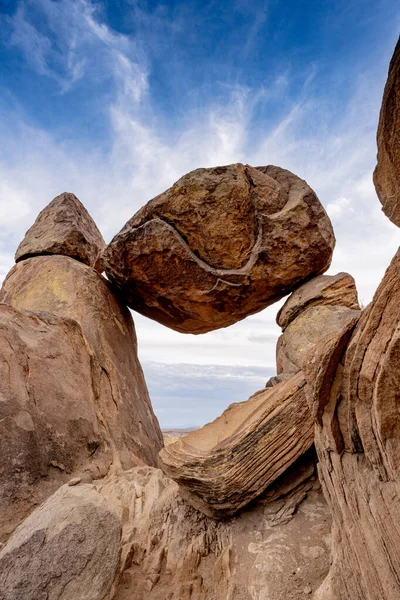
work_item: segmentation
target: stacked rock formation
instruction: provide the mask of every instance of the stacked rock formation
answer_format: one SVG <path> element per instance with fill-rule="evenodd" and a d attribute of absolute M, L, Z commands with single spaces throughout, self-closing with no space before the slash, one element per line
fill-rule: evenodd
<path fill-rule="evenodd" d="M 142 232 L 138 246 L 135 232 L 100 252 L 104 244 L 94 223 L 75 195 L 61 194 L 41 213 L 17 251 L 17 263 L 6 278 L 0 293 L 0 312 L 2 365 L 5 376 L 0 383 L 3 402 L 0 480 L 3 538 L 41 501 L 67 480 L 78 489 L 63 486 L 22 524 L 0 552 L 0 598 L 5 600 L 49 594 L 57 600 L 124 598 L 125 583 L 140 598 L 181 598 L 249 598 L 267 585 L 280 596 L 284 588 L 271 556 L 280 554 L 273 538 L 264 542 L 261 529 L 253 540 L 252 509 L 238 528 L 229 520 L 218 525 L 183 503 L 182 495 L 211 517 L 228 517 L 268 489 L 256 511 L 265 527 L 292 527 L 289 522 L 309 491 L 314 497 L 308 510 L 321 505 L 320 491 L 313 489 L 313 430 L 302 371 L 291 373 L 288 381 L 268 390 L 261 390 L 251 400 L 231 407 L 214 423 L 185 439 L 195 445 L 194 471 L 214 472 L 208 481 L 197 477 L 196 485 L 178 487 L 154 468 L 162 440 L 137 358 L 134 325 L 122 298 L 131 300 L 132 289 L 141 277 L 131 257 L 139 248 L 138 263 L 148 254 L 155 270 L 147 272 L 146 296 L 135 292 L 135 298 L 149 306 L 166 308 L 175 328 L 196 333 L 223 326 L 254 312 L 329 266 L 334 243 L 330 222 L 314 193 L 301 179 L 277 167 L 253 168 L 236 165 L 191 173 L 163 195 L 160 212 L 157 199 L 143 209 L 144 224 L 126 229 Z M 168 216 L 168 232 L 179 231 L 187 240 L 184 259 L 173 262 L 175 278 L 192 291 L 180 300 L 178 286 L 168 298 L 159 294 L 157 269 L 171 269 L 171 254 L 154 244 L 151 227 L 164 227 Z M 317 547 L 320 566 L 314 588 L 326 570 L 326 545 L 320 538 L 322 526 L 327 534 L 329 524 L 324 507 L 323 520 L 313 538 L 319 545 L 308 548 L 311 527 L 301 519 L 295 529 L 305 554 L 296 563 L 304 565 Z M 254 545 L 236 578 L 229 576 L 245 544 Z M 312 566 L 296 581 L 298 598 L 310 586 Z M 121 253 L 119 269 L 128 274 L 125 287 L 109 266 L 115 259 L 116 250 Z M 292 569 L 295 539 L 278 561 Z M 256 574 L 262 556 L 270 566 L 260 579 Z M 200 308 L 211 273 L 215 287 Z M 173 476 L 189 479 L 183 463 Z M 179 455 L 180 441 L 170 444 L 171 455 Z M 93 479 L 101 481 L 97 488 L 108 502 L 103 502 L 91 483 Z M 244 297 L 233 314 L 228 314 L 239 294 Z M 176 557 L 173 545 L 188 556 L 186 562 Z M 106 266 L 111 283 L 95 271 Z M 293 538 L 292 532 L 281 530 L 278 539 Z M 201 202 L 210 207 L 209 219 L 203 216 Z M 110 535 L 108 554 L 102 540 Z M 119 523 L 123 523 L 123 538 L 119 543 Z M 161 523 L 165 523 L 165 535 L 159 537 Z M 217 237 L 223 230 L 226 234 L 219 244 Z M 180 185 L 187 196 L 185 209 Z M 132 466 L 147 463 L 143 471 Z M 202 451 L 207 460 L 200 466 Z M 222 271 L 229 284 L 219 278 Z M 197 475 L 188 475 L 193 484 Z M 199 277 L 199 264 L 205 273 Z"/>
<path fill-rule="evenodd" d="M 86 210 L 71 193 L 58 197 L 41 213 L 17 252 L 17 263 L 2 286 L 0 309 L 0 504 L 3 540 L 18 522 L 19 526 L 0 550 L 0 600 L 37 600 L 40 596 L 57 600 L 205 600 L 301 599 L 315 591 L 314 600 L 397 600 L 400 596 L 399 527 L 400 389 L 400 249 L 394 257 L 370 305 L 360 314 L 354 280 L 347 274 L 321 276 L 330 262 L 334 239 L 329 220 L 308 184 L 280 168 L 233 165 L 192 172 L 137 213 L 107 248 Z M 277 346 L 277 376 L 246 402 L 230 406 L 217 420 L 170 444 L 160 452 L 163 469 L 176 483 L 155 467 L 162 440 L 137 358 L 134 325 L 124 302 L 179 331 L 199 333 L 227 325 L 262 308 L 289 291 L 293 292 L 276 317 L 283 330 Z M 390 66 L 378 132 L 378 162 L 374 180 L 385 212 L 399 225 L 400 155 L 400 41 Z M 314 474 L 313 439 L 319 456 L 319 474 L 333 519 L 332 565 L 327 577 L 330 519 Z M 94 270 L 107 269 L 111 284 Z M 33 511 L 34 505 L 47 498 L 45 504 Z"/>
<path fill-rule="evenodd" d="M 277 324 L 283 328 L 283 333 L 278 340 L 276 356 L 278 377 L 297 372 L 302 369 L 309 350 L 315 346 L 321 339 L 330 333 L 339 332 L 351 323 L 354 325 L 358 319 L 360 309 L 354 280 L 348 273 L 340 273 L 335 276 L 320 276 L 303 285 L 291 294 L 277 315 Z"/>
<path fill-rule="evenodd" d="M 158 422 L 153 413 L 142 370 L 137 357 L 137 346 L 134 325 L 129 311 L 117 297 L 109 283 L 92 268 L 104 243 L 93 221 L 74 194 L 63 194 L 52 201 L 41 213 L 17 251 L 18 262 L 8 275 L 0 292 L 1 362 L 0 394 L 2 398 L 0 417 L 0 508 L 3 515 L 1 533 L 6 535 L 34 505 L 39 503 L 73 474 L 80 473 L 95 478 L 104 477 L 110 468 L 126 469 L 139 464 L 157 465 L 157 454 L 163 444 Z"/>
<path fill-rule="evenodd" d="M 358 300 L 354 279 L 345 272 L 334 276 L 319 276 L 297 289 L 288 299 L 277 316 L 277 323 L 285 329 L 277 344 L 277 377 L 274 385 L 258 392 L 247 401 L 232 405 L 215 421 L 188 434 L 174 443 L 167 446 L 160 452 L 161 465 L 165 473 L 179 483 L 182 494 L 192 506 L 215 518 L 224 518 L 235 513 L 259 495 L 314 443 L 313 421 L 305 396 L 305 382 L 302 370 L 305 356 L 316 344 L 330 332 L 339 332 L 354 326 L 360 315 Z"/>
<path fill-rule="evenodd" d="M 305 280 L 323 273 L 329 266 L 334 245 L 334 236 L 330 221 L 315 194 L 305 182 L 290 172 L 273 166 L 255 168 L 237 163 L 231 166 L 196 170 L 184 176 L 168 190 L 155 198 L 133 216 L 103 252 L 102 263 L 109 279 L 115 284 L 130 307 L 178 331 L 185 333 L 202 333 L 227 326 L 266 307 L 289 293 Z"/>
<path fill-rule="evenodd" d="M 398 548 L 400 547 L 399 518 L 400 479 L 399 474 L 400 442 L 399 400 L 400 378 L 400 251 L 397 251 L 370 305 L 366 308 L 353 332 L 346 330 L 329 335 L 309 356 L 306 373 L 308 398 L 316 423 L 316 446 L 319 457 L 319 471 L 325 494 L 331 508 L 333 519 L 333 563 L 329 575 L 315 597 L 321 600 L 395 600 L 400 597 L 400 565 Z M 378 131 L 378 163 L 374 176 L 375 185 L 384 210 L 395 224 L 400 225 L 400 109 L 400 45 L 399 41 L 390 65 L 387 85 L 385 89 Z"/>

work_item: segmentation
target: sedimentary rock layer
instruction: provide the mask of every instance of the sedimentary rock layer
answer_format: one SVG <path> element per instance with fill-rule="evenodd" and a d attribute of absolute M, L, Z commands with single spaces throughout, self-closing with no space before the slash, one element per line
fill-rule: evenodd
<path fill-rule="evenodd" d="M 396 47 L 390 64 L 387 82 L 385 87 L 382 104 L 377 135 L 378 155 L 378 162 L 374 174 L 374 182 L 378 196 L 382 204 L 384 212 L 395 225 L 400 226 L 400 181 L 399 177 L 400 169 L 400 39 Z"/>
<path fill-rule="evenodd" d="M 400 457 L 400 419 L 398 410 L 400 382 L 400 317 L 398 308 L 400 301 L 400 250 L 394 258 L 371 303 L 363 313 L 342 359 L 343 344 L 340 338 L 323 341 L 319 353 L 318 348 L 306 374 L 309 384 L 311 408 L 318 422 L 316 429 L 316 445 L 319 457 L 319 473 L 333 516 L 333 563 L 330 574 L 317 597 L 326 600 L 381 600 L 395 600 L 400 597 L 400 562 L 398 550 L 400 543 L 398 499 L 400 495 L 399 471 Z M 331 372 L 327 378 L 324 371 Z"/>
<path fill-rule="evenodd" d="M 325 495 L 331 508 L 333 519 L 333 548 L 330 574 L 314 598 L 321 600 L 397 600 L 400 596 L 400 532 L 399 527 L 400 469 L 400 420 L 399 411 L 400 395 L 400 249 L 393 259 L 369 306 L 363 311 L 347 345 L 350 329 L 341 335 L 327 337 L 310 355 L 305 372 L 307 383 L 307 395 L 316 424 L 315 442 L 319 458 L 319 472 Z M 375 173 L 374 180 L 384 211 L 394 223 L 400 224 L 399 192 L 400 188 L 400 159 L 398 130 L 400 122 L 400 45 L 398 43 L 391 63 L 383 100 L 378 133 L 378 163 Z"/>
<path fill-rule="evenodd" d="M 167 191 L 153 199 L 130 220 L 104 251 L 102 258 L 102 266 L 130 307 L 178 331 L 186 333 L 202 333 L 227 326 L 262 309 L 287 294 L 303 281 L 324 272 L 330 264 L 334 243 L 334 237 L 330 221 L 314 192 L 305 182 L 288 171 L 272 166 L 255 169 L 247 165 L 236 164 L 231 166 L 196 170 L 184 176 Z"/>
<path fill-rule="evenodd" d="M 106 246 L 102 236 L 95 223 L 83 205 L 74 194 L 65 192 L 55 198 L 41 211 L 35 222 L 27 232 L 23 240 L 18 247 L 15 258 L 17 262 L 29 257 L 48 254 L 65 255 L 78 260 L 90 266 L 94 267 L 100 252 Z"/>
<path fill-rule="evenodd" d="M 124 469 L 142 463 L 157 465 L 157 454 L 163 445 L 162 437 L 157 420 L 153 412 L 142 370 L 137 355 L 137 343 L 133 321 L 129 311 L 118 299 L 105 279 L 88 266 L 66 256 L 42 256 L 26 259 L 16 264 L 7 277 L 0 293 L 0 301 L 18 308 L 38 312 L 45 311 L 78 321 L 94 359 L 92 381 L 98 415 L 107 430 L 109 438 L 112 442 L 113 460 Z M 69 355 L 65 353 L 64 360 L 69 361 Z"/>
<path fill-rule="evenodd" d="M 268 600 L 300 600 L 317 588 L 327 571 L 330 537 L 330 521 L 329 514 L 321 493 L 313 489 L 313 483 L 303 478 L 279 490 L 278 482 L 274 495 L 254 503 L 234 518 L 221 521 L 210 519 L 188 505 L 181 497 L 177 484 L 157 470 L 149 467 L 142 467 L 96 482 L 96 486 L 122 521 L 122 575 L 114 600 L 206 600 L 251 600 L 264 597 L 268 589 Z"/>
<path fill-rule="evenodd" d="M 216 420 L 200 429 L 194 431 L 164 448 L 160 453 L 161 465 L 166 474 L 179 483 L 181 492 L 191 505 L 213 518 L 223 518 L 233 514 L 259 495 L 301 455 L 313 444 L 313 427 L 304 392 L 305 383 L 301 372 L 289 380 L 257 393 L 245 402 L 233 404 Z"/>

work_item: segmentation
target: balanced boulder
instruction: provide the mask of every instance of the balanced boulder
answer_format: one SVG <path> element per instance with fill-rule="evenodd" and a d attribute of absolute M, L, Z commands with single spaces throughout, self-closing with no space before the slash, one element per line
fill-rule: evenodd
<path fill-rule="evenodd" d="M 103 238 L 95 223 L 83 205 L 74 194 L 65 192 L 55 198 L 42 210 L 18 247 L 15 258 L 17 262 L 29 257 L 46 254 L 54 254 L 70 256 L 90 266 L 94 267 L 99 254 L 105 245 Z"/>
<path fill-rule="evenodd" d="M 235 164 L 230 166 L 196 170 L 184 176 L 168 190 L 155 198 L 133 216 L 102 254 L 102 267 L 130 307 L 178 331 L 186 333 L 202 333 L 227 326 L 268 306 L 291 291 L 302 282 L 324 272 L 330 264 L 334 243 L 334 236 L 329 218 L 315 194 L 305 182 L 290 172 L 273 166 L 254 168 L 247 165 Z"/>

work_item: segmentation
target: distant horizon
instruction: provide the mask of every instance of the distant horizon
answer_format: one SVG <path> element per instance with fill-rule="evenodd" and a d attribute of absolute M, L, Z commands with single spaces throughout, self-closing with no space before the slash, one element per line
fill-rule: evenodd
<path fill-rule="evenodd" d="M 15 249 L 41 209 L 65 189 L 76 194 L 91 214 L 108 242 L 141 206 L 195 168 L 243 162 L 253 165 L 275 164 L 293 171 L 313 187 L 332 220 L 337 242 L 329 275 L 345 270 L 355 277 L 361 303 L 368 304 L 399 244 L 398 231 L 382 213 L 371 178 L 376 162 L 376 129 L 389 63 L 400 29 L 400 5 L 390 0 L 287 2 L 230 0 L 226 3 L 173 0 L 166 2 L 118 0 L 7 0 L 0 5 L 0 135 L 0 281 L 12 266 Z M 139 351 L 154 408 L 163 429 L 166 422 L 203 424 L 217 417 L 230 403 L 248 399 L 275 371 L 275 347 L 280 330 L 274 321 L 282 301 L 230 327 L 200 336 L 182 335 L 134 313 Z"/>

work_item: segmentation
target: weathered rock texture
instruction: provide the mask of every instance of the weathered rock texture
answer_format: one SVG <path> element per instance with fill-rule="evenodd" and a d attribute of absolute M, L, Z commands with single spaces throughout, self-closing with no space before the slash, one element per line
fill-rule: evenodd
<path fill-rule="evenodd" d="M 271 388 L 261 390 L 245 402 L 233 404 L 213 422 L 190 433 L 162 450 L 160 454 L 161 465 L 166 474 L 179 483 L 183 495 L 191 505 L 213 518 L 224 518 L 233 514 L 259 495 L 300 456 L 313 444 L 313 426 L 304 393 L 304 378 L 300 373 L 290 379 Z"/>
<path fill-rule="evenodd" d="M 81 485 L 77 487 L 63 486 L 24 521 L 0 552 L 0 600 L 105 600 L 110 598 L 110 593 L 119 563 L 121 531 L 121 523 L 102 496 L 90 485 Z"/>
<path fill-rule="evenodd" d="M 24 239 L 18 247 L 15 258 L 17 262 L 33 256 L 47 254 L 65 255 L 76 259 L 90 266 L 94 267 L 99 254 L 106 245 L 95 223 L 85 208 L 74 194 L 65 192 L 52 200 L 41 212 L 34 223 L 26 234 Z"/>
<path fill-rule="evenodd" d="M 130 220 L 102 254 L 102 265 L 108 276 L 118 287 L 130 307 L 178 331 L 186 333 L 202 333 L 227 326 L 262 309 L 287 294 L 303 281 L 324 272 L 330 264 L 334 243 L 334 236 L 329 219 L 315 194 L 305 182 L 286 170 L 271 166 L 255 169 L 247 165 L 236 164 L 231 166 L 196 170 L 184 176 L 167 191 L 153 199 Z"/>
<path fill-rule="evenodd" d="M 400 383 L 400 329 L 399 325 L 400 279 L 400 251 L 392 262 L 371 303 L 363 313 L 346 349 L 346 342 L 351 331 L 346 331 L 340 336 L 330 336 L 316 348 L 308 363 L 309 398 L 316 421 L 316 445 L 319 457 L 319 472 L 333 516 L 333 563 L 329 577 L 317 597 L 323 599 L 394 600 L 400 597 L 400 562 L 398 550 L 400 544 L 398 499 L 400 495 L 399 473 L 400 443 L 400 419 L 398 411 Z"/>
<path fill-rule="evenodd" d="M 388 77 L 384 92 L 377 135 L 378 153 L 378 162 L 374 174 L 374 181 L 377 193 L 385 213 L 393 223 L 400 227 L 400 181 L 399 177 L 400 169 L 400 39 L 396 47 L 390 64 Z"/>
<path fill-rule="evenodd" d="M 133 321 L 129 311 L 117 298 L 107 281 L 92 269 L 73 259 L 62 256 L 44 256 L 27 259 L 15 265 L 7 277 L 0 293 L 0 301 L 21 309 L 36 311 L 47 311 L 60 316 L 75 319 L 79 324 L 96 360 L 96 373 L 92 380 L 98 409 L 113 441 L 115 460 L 120 463 L 123 469 L 129 468 L 141 461 L 151 465 L 157 465 L 157 454 L 163 445 L 161 432 L 152 408 L 142 370 L 137 355 L 137 342 Z"/>
<path fill-rule="evenodd" d="M 322 275 L 313 279 L 296 289 L 289 297 L 278 313 L 276 320 L 278 325 L 284 330 L 301 313 L 309 308 L 322 305 L 325 306 L 337 306 L 346 307 L 355 310 L 359 310 L 358 296 L 354 279 L 350 274 L 341 272 L 336 275 Z"/>
<path fill-rule="evenodd" d="M 296 481 L 286 481 L 286 487 L 277 487 L 265 504 L 263 499 L 233 518 L 225 521 L 213 521 L 186 504 L 180 495 L 177 484 L 166 477 L 157 469 L 142 467 L 96 482 L 96 486 L 123 522 L 121 578 L 114 600 L 254 600 L 302 600 L 318 587 L 327 571 L 330 542 L 330 517 L 321 493 L 314 489 L 306 473 Z"/>
<path fill-rule="evenodd" d="M 308 351 L 312 348 L 322 339 L 331 332 L 339 332 L 350 323 L 355 324 L 359 318 L 360 310 L 354 310 L 341 306 L 333 306 L 317 305 L 306 309 L 297 316 L 286 328 L 278 340 L 276 353 L 277 357 L 277 375 L 297 372 L 302 368 L 307 357 Z"/>
<path fill-rule="evenodd" d="M 350 326 L 341 332 L 327 336 L 309 355 L 305 372 L 307 383 L 307 395 L 316 424 L 315 442 L 319 458 L 319 472 L 325 495 L 331 508 L 333 519 L 333 541 L 332 566 L 329 575 L 314 598 L 321 600 L 397 600 L 400 596 L 400 531 L 399 527 L 400 463 L 400 249 L 393 259 L 371 303 L 363 312 L 353 332 Z M 398 143 L 400 95 L 399 79 L 400 49 L 398 45 L 391 63 L 388 82 L 385 91 L 378 134 L 378 165 L 375 175 L 375 183 L 386 213 L 396 223 L 400 223 L 399 197 L 400 181 L 399 149 L 394 146 Z"/>
<path fill-rule="evenodd" d="M 32 508 L 53 492 L 71 473 L 84 471 L 94 477 L 100 477 L 106 474 L 113 460 L 110 437 L 98 411 L 95 391 L 91 383 L 96 373 L 92 354 L 79 326 L 75 321 L 54 316 L 49 313 L 36 314 L 18 310 L 0 303 L 0 511 L 1 515 L 0 540 L 5 538 Z"/>
<path fill-rule="evenodd" d="M 158 452 L 164 444 L 157 420 L 153 413 L 142 370 L 137 357 L 137 345 L 133 321 L 128 309 L 119 302 L 108 282 L 89 267 L 71 258 L 63 256 L 41 256 L 20 261 L 10 272 L 0 293 L 0 301 L 18 309 L 33 311 L 30 316 L 3 305 L 1 322 L 2 332 L 0 343 L 3 375 L 0 386 L 4 398 L 0 408 L 0 427 L 4 433 L 0 445 L 3 451 L 0 472 L 0 497 L 1 509 L 8 512 L 9 518 L 2 520 L 6 530 L 0 529 L 3 539 L 32 507 L 43 501 L 60 483 L 75 474 L 88 473 L 95 478 L 103 477 L 109 468 L 124 469 L 141 464 L 158 465 Z"/>

